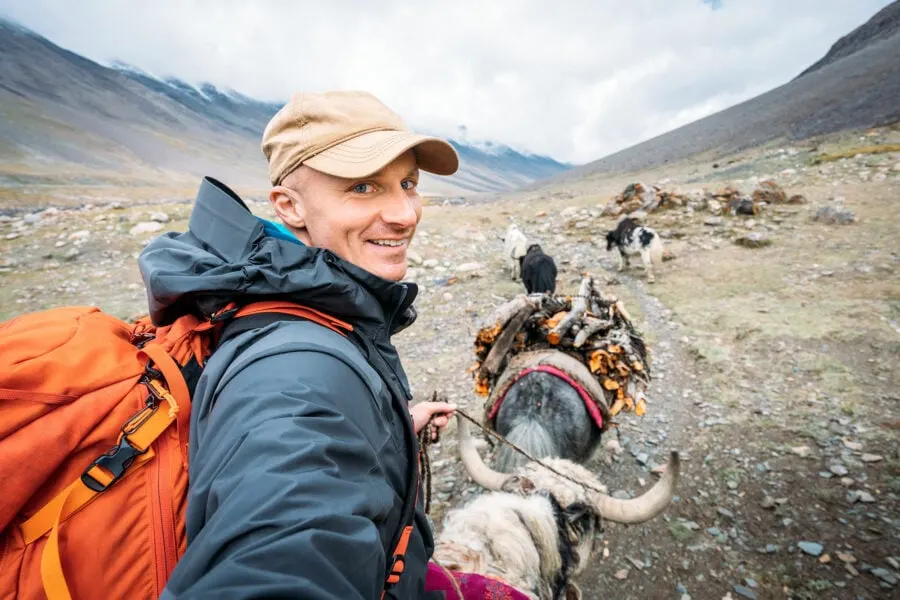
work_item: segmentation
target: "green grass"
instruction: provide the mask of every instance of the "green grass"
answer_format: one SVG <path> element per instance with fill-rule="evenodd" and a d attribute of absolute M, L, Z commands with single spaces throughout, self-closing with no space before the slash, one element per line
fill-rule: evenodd
<path fill-rule="evenodd" d="M 680 543 L 684 543 L 688 541 L 693 537 L 694 533 L 687 525 L 680 521 L 674 521 L 668 524 L 668 528 L 669 532 L 676 541 Z"/>
<path fill-rule="evenodd" d="M 885 153 L 900 152 L 900 144 L 886 144 L 879 145 L 856 147 L 834 152 L 824 152 L 810 159 L 810 165 L 816 165 L 848 158 L 852 158 L 860 154 L 865 155 L 881 154 Z"/>

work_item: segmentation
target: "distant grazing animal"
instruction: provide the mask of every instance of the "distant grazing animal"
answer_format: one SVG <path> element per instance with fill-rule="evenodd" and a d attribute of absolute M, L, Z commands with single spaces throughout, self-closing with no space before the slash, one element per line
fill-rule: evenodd
<path fill-rule="evenodd" d="M 614 247 L 618 248 L 620 260 L 618 270 L 622 271 L 629 266 L 628 256 L 639 254 L 647 275 L 647 282 L 652 284 L 655 280 L 652 268 L 652 263 L 661 264 L 664 250 L 662 242 L 657 232 L 649 227 L 638 225 L 636 221 L 630 218 L 625 218 L 619 222 L 615 230 L 607 232 L 606 238 L 607 242 L 607 251 L 611 251 Z"/>
<path fill-rule="evenodd" d="M 528 248 L 527 253 L 520 259 L 523 282 L 528 293 L 555 293 L 556 285 L 557 269 L 553 258 L 543 252 L 539 244 L 531 244 Z"/>
<path fill-rule="evenodd" d="M 511 224 L 508 229 L 504 241 L 504 258 L 510 271 L 511 280 L 518 280 L 520 276 L 521 258 L 525 256 L 528 248 L 528 241 L 526 237 L 515 224 Z"/>
<path fill-rule="evenodd" d="M 680 471 L 678 453 L 672 452 L 661 480 L 641 496 L 628 500 L 616 499 L 604 493 L 605 488 L 589 470 L 566 459 L 544 459 L 545 463 L 574 481 L 561 477 L 537 463 L 528 463 L 513 474 L 498 473 L 486 466 L 475 448 L 469 433 L 468 423 L 459 416 L 459 449 L 464 467 L 475 482 L 490 491 L 480 495 L 466 505 L 448 512 L 440 535 L 435 544 L 434 559 L 448 569 L 499 578 L 534 600 L 581 600 L 581 591 L 572 579 L 584 571 L 599 545 L 595 543 L 601 519 L 628 524 L 641 523 L 653 518 L 668 507 L 675 493 Z"/>

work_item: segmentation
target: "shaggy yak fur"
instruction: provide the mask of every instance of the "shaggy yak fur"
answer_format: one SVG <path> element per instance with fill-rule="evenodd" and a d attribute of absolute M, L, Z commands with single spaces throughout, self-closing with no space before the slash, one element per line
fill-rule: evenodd
<path fill-rule="evenodd" d="M 531 244 L 528 248 L 526 255 L 520 258 L 522 278 L 528 294 L 537 293 L 555 293 L 556 286 L 557 268 L 553 258 L 543 252 L 539 244 Z"/>
<path fill-rule="evenodd" d="M 497 577 L 535 600 L 577 600 L 581 598 L 580 589 L 571 579 L 587 567 L 595 546 L 595 534 L 599 531 L 601 519 L 624 523 L 640 523 L 653 518 L 665 509 L 673 497 L 679 476 L 679 455 L 673 451 L 662 479 L 642 496 L 629 500 L 612 499 L 590 471 L 568 460 L 549 458 L 543 462 L 562 473 L 595 489 L 590 489 L 558 476 L 537 463 L 528 463 L 513 474 L 499 473 L 486 466 L 474 447 L 466 421 L 458 417 L 460 451 L 465 468 L 476 482 L 491 491 L 477 497 L 465 506 L 452 510 L 447 514 L 442 531 L 436 542 L 434 559 L 448 569 Z"/>
<path fill-rule="evenodd" d="M 504 239 L 504 258 L 510 271 L 511 279 L 515 281 L 520 277 L 521 258 L 525 256 L 528 246 L 527 238 L 515 224 L 510 224 Z"/>
<path fill-rule="evenodd" d="M 619 263 L 618 270 L 622 271 L 629 266 L 628 257 L 639 254 L 647 275 L 647 281 L 652 284 L 655 280 L 652 269 L 652 263 L 661 264 L 663 253 L 662 241 L 656 231 L 649 227 L 638 225 L 632 218 L 626 218 L 619 222 L 615 230 L 607 232 L 606 238 L 607 242 L 607 251 L 611 251 L 615 246 L 619 252 Z"/>
<path fill-rule="evenodd" d="M 536 457 L 560 457 L 582 463 L 589 459 L 601 440 L 601 433 L 589 414 L 584 402 L 576 389 L 563 380 L 551 374 L 537 371 L 529 373 L 514 382 L 507 391 L 496 417 L 497 432 L 511 442 Z M 497 449 L 496 468 L 500 471 L 510 473 L 525 463 L 526 459 L 504 444 Z"/>

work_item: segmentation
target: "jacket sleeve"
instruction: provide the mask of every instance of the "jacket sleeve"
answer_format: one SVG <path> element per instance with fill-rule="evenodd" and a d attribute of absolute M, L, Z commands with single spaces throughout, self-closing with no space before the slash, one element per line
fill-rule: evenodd
<path fill-rule="evenodd" d="M 212 598 L 372 599 L 380 596 L 386 564 L 385 549 L 377 526 L 402 499 L 389 487 L 377 454 L 390 435 L 372 393 L 358 373 L 338 358 L 318 351 L 298 351 L 264 357 L 251 363 L 221 385 L 191 463 L 191 491 L 188 519 L 200 520 L 199 528 L 172 575 L 161 599 Z"/>

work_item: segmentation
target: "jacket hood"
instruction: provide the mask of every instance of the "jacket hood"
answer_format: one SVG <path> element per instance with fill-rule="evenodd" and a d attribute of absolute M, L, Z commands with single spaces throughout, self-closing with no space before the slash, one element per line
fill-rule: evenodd
<path fill-rule="evenodd" d="M 150 316 L 157 326 L 167 325 L 186 312 L 209 312 L 230 300 L 280 299 L 293 301 L 322 311 L 349 322 L 370 338 L 382 339 L 411 324 L 416 317 L 412 305 L 418 291 L 416 284 L 392 282 L 377 276 L 342 259 L 329 250 L 314 247 L 266 234 L 263 222 L 253 215 L 237 194 L 217 180 L 207 177 L 202 180 L 186 233 L 169 232 L 151 241 L 140 254 L 138 263 L 147 290 Z"/>

